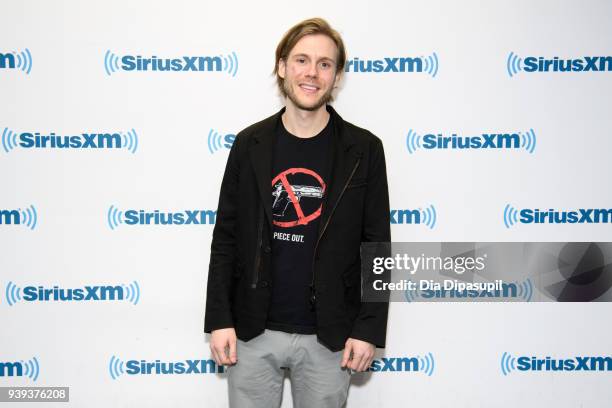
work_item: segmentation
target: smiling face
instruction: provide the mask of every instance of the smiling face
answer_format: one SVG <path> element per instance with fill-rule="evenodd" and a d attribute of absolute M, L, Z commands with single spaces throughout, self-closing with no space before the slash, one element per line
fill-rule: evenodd
<path fill-rule="evenodd" d="M 280 59 L 278 67 L 278 74 L 283 80 L 283 87 L 288 99 L 288 103 L 292 103 L 299 109 L 310 111 L 317 111 L 331 100 L 333 89 L 340 76 L 336 73 L 338 48 L 332 39 L 322 33 L 303 36 L 295 45 L 286 59 Z"/>

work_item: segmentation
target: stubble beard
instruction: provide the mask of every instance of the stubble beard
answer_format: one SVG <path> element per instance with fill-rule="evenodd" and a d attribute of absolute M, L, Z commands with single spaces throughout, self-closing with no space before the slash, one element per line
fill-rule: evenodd
<path fill-rule="evenodd" d="M 286 79 L 283 82 L 283 88 L 287 96 L 298 109 L 309 111 L 317 111 L 320 107 L 325 105 L 332 100 L 332 95 L 333 87 L 330 87 L 327 92 L 320 97 L 314 104 L 310 105 L 304 105 L 299 101 L 297 97 L 293 91 L 293 88 L 289 86 Z"/>

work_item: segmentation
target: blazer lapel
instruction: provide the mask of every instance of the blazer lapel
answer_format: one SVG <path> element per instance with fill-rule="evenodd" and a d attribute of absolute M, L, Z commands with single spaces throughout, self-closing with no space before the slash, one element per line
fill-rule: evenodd
<path fill-rule="evenodd" d="M 343 120 L 329 104 L 327 108 L 332 116 L 334 127 L 330 151 L 328 155 L 328 163 L 329 175 L 328 190 L 323 199 L 322 208 L 322 213 L 318 228 L 320 236 L 324 225 L 332 214 L 332 210 L 336 203 L 341 197 L 342 192 L 352 172 L 357 160 L 362 154 L 351 147 L 355 146 L 355 141 L 347 131 Z"/>
<path fill-rule="evenodd" d="M 272 189 L 271 185 L 272 177 L 272 167 L 273 151 L 276 138 L 276 126 L 284 110 L 284 107 L 276 114 L 266 119 L 257 133 L 253 135 L 254 141 L 249 150 L 249 154 L 256 178 L 259 192 L 269 224 L 272 225 Z"/>

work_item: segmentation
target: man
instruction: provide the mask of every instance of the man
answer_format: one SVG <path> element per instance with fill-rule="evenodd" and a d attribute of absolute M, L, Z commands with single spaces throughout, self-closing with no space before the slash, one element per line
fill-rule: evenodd
<path fill-rule="evenodd" d="M 275 72 L 279 89 L 287 104 L 280 112 L 241 131 L 237 136 L 230 152 L 221 187 L 216 223 L 213 234 L 206 303 L 205 332 L 211 333 L 210 346 L 216 364 L 228 365 L 229 402 L 232 407 L 273 407 L 280 406 L 284 368 L 289 370 L 295 407 L 340 407 L 346 402 L 351 370 L 364 372 L 371 364 L 376 347 L 385 347 L 388 302 L 362 302 L 360 296 L 360 244 L 365 241 L 390 242 L 389 203 L 384 154 L 381 141 L 369 132 L 344 121 L 328 103 L 344 69 L 346 54 L 341 36 L 321 18 L 302 21 L 287 32 L 277 47 Z"/>

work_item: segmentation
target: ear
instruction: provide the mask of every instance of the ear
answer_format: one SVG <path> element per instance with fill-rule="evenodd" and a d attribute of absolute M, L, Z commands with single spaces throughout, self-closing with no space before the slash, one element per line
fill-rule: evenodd
<path fill-rule="evenodd" d="M 286 64 L 284 59 L 282 57 L 278 62 L 278 75 L 283 79 L 285 79 L 286 68 Z"/>
<path fill-rule="evenodd" d="M 338 87 L 338 86 L 341 81 L 343 77 L 343 71 L 337 71 L 335 75 L 334 83 L 333 86 L 334 88 Z"/>

